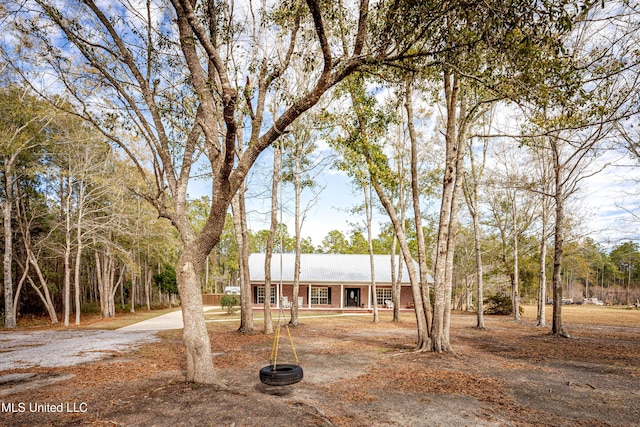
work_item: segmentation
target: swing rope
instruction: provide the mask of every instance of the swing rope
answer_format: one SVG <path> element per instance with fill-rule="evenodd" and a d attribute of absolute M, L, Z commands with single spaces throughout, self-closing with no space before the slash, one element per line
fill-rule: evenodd
<path fill-rule="evenodd" d="M 276 326 L 270 359 L 274 371 L 276 371 L 280 337 L 281 335 L 281 320 L 284 315 L 284 311 L 281 298 L 280 305 L 280 309 L 279 313 L 277 326 Z M 297 365 L 299 365 L 299 360 L 295 348 L 290 330 L 288 326 L 289 325 L 285 325 L 289 339 L 290 343 Z"/>
<path fill-rule="evenodd" d="M 281 333 L 281 321 L 284 316 L 283 299 L 282 295 L 280 295 L 280 307 L 277 326 L 276 326 L 270 359 L 274 371 L 276 371 L 279 346 L 279 342 Z M 282 224 L 283 212 L 283 204 L 282 199 L 283 195 L 282 188 L 282 168 L 279 168 L 278 172 L 280 189 L 279 193 L 280 205 L 280 221 Z M 283 233 L 280 236 L 280 290 L 282 290 L 283 278 L 283 253 L 282 249 L 283 245 Z M 286 328 L 291 346 L 297 365 L 299 365 L 298 357 L 294 345 L 290 330 L 287 323 Z M 275 129 L 281 135 L 285 133 Z M 282 149 L 282 142 L 280 142 L 280 149 Z"/>

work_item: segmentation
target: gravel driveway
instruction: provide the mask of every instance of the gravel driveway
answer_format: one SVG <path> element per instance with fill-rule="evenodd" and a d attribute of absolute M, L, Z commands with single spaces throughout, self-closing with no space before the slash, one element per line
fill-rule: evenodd
<path fill-rule="evenodd" d="M 0 372 L 13 369 L 36 367 L 60 367 L 76 365 L 103 358 L 111 353 L 125 351 L 141 344 L 157 341 L 156 331 L 172 329 L 179 329 L 183 327 L 181 311 L 177 310 L 166 314 L 115 330 L 100 330 L 80 329 L 24 331 L 0 331 Z"/>
<path fill-rule="evenodd" d="M 116 330 L 42 330 L 30 332 L 6 332 L 0 333 L 0 371 L 38 366 L 43 367 L 55 367 L 72 366 L 102 358 L 114 351 L 118 352 L 127 350 L 134 346 L 158 340 L 154 331 L 127 332 Z"/>

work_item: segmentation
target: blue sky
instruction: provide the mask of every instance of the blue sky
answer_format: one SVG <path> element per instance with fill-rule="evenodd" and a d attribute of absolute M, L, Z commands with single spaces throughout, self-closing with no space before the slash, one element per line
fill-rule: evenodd
<path fill-rule="evenodd" d="M 625 240 L 640 240 L 640 221 L 632 222 L 632 216 L 627 210 L 640 216 L 640 166 L 628 157 L 613 154 L 602 160 L 616 163 L 596 175 L 585 180 L 580 186 L 580 190 L 569 203 L 569 208 L 583 217 L 581 236 L 588 236 L 606 246 L 611 246 Z M 352 222 L 363 226 L 364 215 L 355 215 L 348 212 L 354 205 L 363 203 L 362 190 L 354 188 L 348 175 L 327 168 L 318 178 L 319 186 L 323 188 L 310 208 L 303 227 L 302 237 L 311 237 L 314 245 L 318 246 L 329 231 L 338 229 L 346 235 L 352 228 Z M 248 183 L 250 189 L 247 205 L 249 213 L 248 222 L 249 228 L 255 231 L 268 228 L 270 205 L 269 194 L 271 182 L 270 168 L 262 164 L 271 164 L 271 151 L 267 151 L 251 174 Z M 292 185 L 285 186 L 283 201 L 283 218 L 290 234 L 294 235 L 294 224 L 293 213 L 294 205 Z M 199 182 L 191 188 L 190 197 L 196 197 L 206 194 L 208 187 L 205 182 Z M 374 233 L 379 232 L 379 224 L 389 223 L 387 216 L 376 211 L 374 221 L 376 225 Z M 305 190 L 302 197 L 302 207 L 306 206 L 311 198 L 310 190 Z"/>

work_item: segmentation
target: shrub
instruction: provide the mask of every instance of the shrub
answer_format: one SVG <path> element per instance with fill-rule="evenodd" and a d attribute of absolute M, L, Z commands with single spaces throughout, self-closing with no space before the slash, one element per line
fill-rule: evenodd
<path fill-rule="evenodd" d="M 233 307 L 238 305 L 238 297 L 235 295 L 225 294 L 220 298 L 220 303 L 222 307 L 227 309 L 229 315 L 233 313 Z"/>
<path fill-rule="evenodd" d="M 487 314 L 508 315 L 512 314 L 512 301 L 511 297 L 503 294 L 497 294 L 486 297 L 484 301 L 485 306 L 484 313 Z"/>
<path fill-rule="evenodd" d="M 101 313 L 101 309 L 99 303 L 91 302 L 80 305 L 82 306 L 81 307 L 81 313 L 84 314 L 99 314 Z"/>

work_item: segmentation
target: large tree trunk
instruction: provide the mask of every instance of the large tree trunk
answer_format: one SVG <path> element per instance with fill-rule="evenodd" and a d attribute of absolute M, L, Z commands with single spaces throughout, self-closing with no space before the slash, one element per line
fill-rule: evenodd
<path fill-rule="evenodd" d="M 457 143 L 458 149 L 456 153 L 456 176 L 452 196 L 447 248 L 445 276 L 445 304 L 443 328 L 442 343 L 441 345 L 443 350 L 451 350 L 450 339 L 450 318 L 452 306 L 452 294 L 454 278 L 454 260 L 457 236 L 458 224 L 457 218 L 459 209 L 459 203 L 462 189 L 463 163 L 466 145 L 464 140 L 466 137 L 465 126 L 460 124 L 457 138 Z M 461 117 L 466 117 L 466 105 L 463 101 L 461 109 Z"/>
<path fill-rule="evenodd" d="M 435 297 L 433 318 L 431 334 L 433 351 L 438 352 L 446 350 L 447 345 L 444 334 L 446 305 L 446 294 L 447 290 L 446 279 L 447 257 L 449 247 L 450 231 L 450 222 L 454 220 L 451 216 L 456 176 L 457 152 L 458 148 L 456 142 L 456 111 L 459 89 L 459 83 L 457 78 L 445 71 L 444 78 L 444 83 L 447 106 L 447 121 L 445 139 L 446 144 L 445 157 L 445 168 L 443 180 L 443 188 L 439 220 L 434 273 L 434 293 Z"/>
<path fill-rule="evenodd" d="M 187 360 L 187 368 L 186 381 L 191 382 L 221 385 L 213 368 L 210 341 L 203 314 L 203 307 L 200 286 L 200 273 L 206 259 L 206 255 L 199 257 L 193 254 L 194 250 L 186 245 L 178 261 L 176 272 L 181 302 L 184 327 L 183 336 Z"/>

